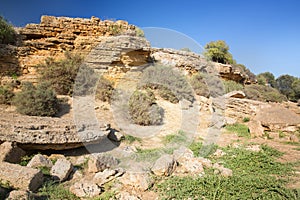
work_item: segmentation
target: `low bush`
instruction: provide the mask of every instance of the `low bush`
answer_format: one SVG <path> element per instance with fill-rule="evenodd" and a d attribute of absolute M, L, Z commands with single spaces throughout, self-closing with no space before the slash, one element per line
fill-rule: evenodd
<path fill-rule="evenodd" d="M 42 83 L 36 86 L 35 87 L 32 83 L 26 82 L 22 87 L 22 91 L 18 93 L 17 93 L 13 101 L 16 106 L 18 112 L 22 114 L 34 116 L 53 116 L 58 112 L 59 102 L 54 91 L 50 88 L 50 85 L 46 83 Z"/>
<path fill-rule="evenodd" d="M 47 199 L 56 200 L 64 199 L 65 200 L 78 200 L 81 198 L 79 198 L 75 195 L 68 190 L 70 189 L 64 188 L 65 187 L 61 184 L 59 184 L 52 181 L 47 181 L 49 182 L 45 182 L 43 186 L 38 190 L 38 195 Z"/>
<path fill-rule="evenodd" d="M 12 90 L 12 88 L 10 88 L 7 86 L 0 86 L 0 104 L 6 104 L 10 105 L 12 102 L 14 95 L 14 94 Z"/>
<path fill-rule="evenodd" d="M 16 33 L 12 25 L 7 22 L 1 15 L 0 17 L 0 44 L 14 44 L 16 40 Z"/>
<path fill-rule="evenodd" d="M 141 28 L 137 27 L 135 28 L 136 34 L 136 36 L 140 37 L 144 37 L 145 36 L 144 32 Z"/>
<path fill-rule="evenodd" d="M 60 60 L 56 61 L 52 58 L 47 58 L 44 63 L 38 65 L 39 72 L 40 74 L 40 78 L 41 82 L 46 81 L 48 81 L 57 94 L 66 95 L 71 95 L 73 92 L 73 88 L 77 74 L 82 63 L 83 59 L 80 55 L 72 54 L 70 52 L 66 52 L 64 58 Z"/>
<path fill-rule="evenodd" d="M 132 95 L 129 100 L 129 113 L 134 123 L 147 126 L 148 125 L 158 125 L 162 123 L 163 117 L 163 111 L 155 102 L 155 97 L 153 93 L 149 90 L 136 90 Z"/>
<path fill-rule="evenodd" d="M 210 95 L 210 92 L 205 80 L 205 74 L 203 74 L 199 72 L 193 75 L 190 80 L 190 83 L 194 91 L 197 95 L 207 97 L 207 99 Z"/>
<path fill-rule="evenodd" d="M 287 101 L 287 100 L 286 96 L 282 95 L 277 89 L 267 86 L 261 85 L 256 85 L 252 84 L 254 85 L 246 85 L 243 91 L 246 95 L 247 98 L 250 99 L 261 101 L 270 102 L 278 102 Z"/>
<path fill-rule="evenodd" d="M 96 98 L 104 102 L 110 102 L 111 100 L 112 95 L 114 90 L 112 83 L 107 79 L 102 76 L 101 76 L 98 81 L 97 89 L 96 90 Z"/>
<path fill-rule="evenodd" d="M 224 86 L 225 88 L 225 92 L 228 93 L 234 91 L 238 91 L 243 90 L 244 86 L 241 84 L 231 80 L 225 80 L 227 81 L 223 81 Z"/>
<path fill-rule="evenodd" d="M 177 71 L 170 67 L 164 66 L 158 66 L 154 65 L 156 66 L 151 66 L 146 69 L 144 71 L 140 80 L 139 87 L 142 88 L 148 88 L 155 89 L 159 91 L 161 91 L 157 93 L 163 97 L 165 99 L 175 103 L 183 99 L 185 99 L 192 102 L 194 101 L 194 97 L 192 91 L 192 89 L 184 76 Z"/>

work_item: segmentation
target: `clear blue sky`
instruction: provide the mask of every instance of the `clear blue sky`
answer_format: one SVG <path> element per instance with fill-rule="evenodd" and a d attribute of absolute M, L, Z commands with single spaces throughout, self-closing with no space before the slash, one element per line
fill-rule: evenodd
<path fill-rule="evenodd" d="M 39 23 L 40 15 L 68 16 L 73 17 L 87 17 L 96 16 L 102 19 L 122 19 L 127 21 L 132 24 L 142 27 L 159 27 L 172 29 L 188 35 L 203 46 L 210 41 L 217 40 L 225 40 L 230 47 L 230 51 L 238 62 L 246 65 L 252 71 L 257 74 L 261 72 L 270 71 L 277 77 L 282 74 L 289 74 L 300 77 L 300 1 L 296 0 L 253 0 L 249 1 L 239 0 L 195 0 L 191 1 L 175 0 L 170 1 L 162 0 L 135 0 L 137 1 L 129 0 L 120 1 L 112 0 L 99 1 L 87 0 L 53 0 L 49 1 L 35 0 L 20 1 L 16 0 L 1 0 L 0 7 L 0 14 L 6 18 L 16 26 L 23 26 L 28 23 Z"/>

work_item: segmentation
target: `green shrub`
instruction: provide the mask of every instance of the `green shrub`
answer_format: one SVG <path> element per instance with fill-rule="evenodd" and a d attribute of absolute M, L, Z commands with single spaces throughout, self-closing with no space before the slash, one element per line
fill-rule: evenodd
<path fill-rule="evenodd" d="M 102 76 L 101 76 L 98 81 L 98 83 L 96 93 L 96 98 L 104 102 L 110 102 L 113 92 L 114 89 L 112 83 L 107 79 Z"/>
<path fill-rule="evenodd" d="M 159 94 L 162 95 L 162 98 L 170 99 L 171 102 L 175 102 L 180 100 L 185 99 L 192 102 L 194 101 L 194 97 L 192 91 L 192 89 L 188 83 L 185 77 L 178 72 L 174 70 L 175 69 L 170 67 L 164 66 L 160 66 L 154 65 L 156 66 L 151 66 L 145 69 L 142 75 L 139 85 L 140 88 L 149 88 L 153 89 L 162 90 Z"/>
<path fill-rule="evenodd" d="M 54 91 L 51 89 L 49 84 L 47 83 L 42 83 L 36 86 L 35 87 L 32 83 L 26 82 L 22 87 L 22 91 L 18 93 L 17 93 L 13 101 L 16 106 L 18 112 L 22 114 L 36 116 L 53 116 L 58 112 L 59 102 Z"/>
<path fill-rule="evenodd" d="M 145 91 L 140 90 L 136 90 L 132 95 L 130 98 L 129 103 L 129 112 L 132 119 L 134 123 L 141 125 L 157 125 L 162 123 L 163 115 L 163 111 L 155 102 L 155 97 L 153 93 L 149 90 L 143 90 Z"/>
<path fill-rule="evenodd" d="M 239 91 L 244 89 L 242 88 L 244 88 L 242 84 L 236 82 L 231 80 L 225 80 L 227 81 L 223 81 L 223 83 L 225 88 L 225 92 L 228 93 L 234 91 Z"/>
<path fill-rule="evenodd" d="M 6 104 L 10 105 L 12 102 L 14 95 L 14 94 L 12 90 L 12 89 L 6 86 L 0 86 L 0 104 Z"/>
<path fill-rule="evenodd" d="M 250 99 L 261 101 L 272 102 L 279 102 L 286 101 L 287 99 L 284 95 L 280 94 L 280 92 L 276 89 L 268 86 L 260 85 L 246 85 L 244 89 L 244 93 L 245 93 L 247 98 Z"/>
<path fill-rule="evenodd" d="M 81 65 L 83 58 L 79 55 L 72 54 L 68 52 L 66 52 L 64 58 L 60 60 L 56 61 L 52 58 L 47 58 L 43 64 L 39 64 L 38 67 L 40 75 L 40 78 L 41 82 L 46 81 L 48 81 L 57 94 L 67 95 L 71 95 L 73 92 L 73 88 L 77 74 Z"/>
<path fill-rule="evenodd" d="M 7 22 L 1 15 L 0 17 L 0 44 L 14 44 L 16 40 L 16 33 L 12 25 Z"/>
<path fill-rule="evenodd" d="M 205 74 L 198 72 L 191 77 L 190 82 L 191 85 L 194 91 L 197 95 L 207 97 L 207 99 L 210 95 L 210 92 L 205 80 Z"/>

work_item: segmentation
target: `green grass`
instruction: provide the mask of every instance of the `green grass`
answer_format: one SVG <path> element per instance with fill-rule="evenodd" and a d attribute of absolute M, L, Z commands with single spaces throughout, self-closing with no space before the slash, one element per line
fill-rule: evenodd
<path fill-rule="evenodd" d="M 20 163 L 18 163 L 22 166 L 27 166 L 27 165 L 34 156 L 36 154 L 31 154 L 33 155 L 26 155 L 22 157 Z"/>
<path fill-rule="evenodd" d="M 300 199 L 300 189 L 290 189 L 286 188 L 287 178 L 293 174 L 293 164 L 285 164 L 277 162 L 275 159 L 282 155 L 282 153 L 270 147 L 264 145 L 261 147 L 263 151 L 257 152 L 248 151 L 242 148 L 236 148 L 228 147 L 221 149 L 227 154 L 219 158 L 210 158 L 215 162 L 221 162 L 224 166 L 233 170 L 233 177 L 224 177 L 214 174 L 212 169 L 205 170 L 205 175 L 202 177 L 179 177 L 173 176 L 160 183 L 154 188 L 160 195 L 162 199 L 186 199 L 190 198 L 195 199 L 249 199 Z"/>
<path fill-rule="evenodd" d="M 236 124 L 230 125 L 226 125 L 226 127 L 225 127 L 227 131 L 235 133 L 237 133 L 238 137 L 242 137 L 249 138 L 251 137 L 249 130 L 249 129 L 246 125 L 237 123 Z"/>
<path fill-rule="evenodd" d="M 142 142 L 142 139 L 131 135 L 125 135 L 123 142 L 124 141 L 130 144 L 131 144 L 136 141 L 140 143 Z"/>
<path fill-rule="evenodd" d="M 69 200 L 77 200 L 81 199 L 77 197 L 73 194 L 67 189 L 63 187 L 63 185 L 57 183 L 51 182 L 53 181 L 49 181 L 45 183 L 44 184 L 38 191 L 38 195 L 40 195 L 46 197 L 47 200 L 62 200 L 60 199 Z"/>
<path fill-rule="evenodd" d="M 168 135 L 163 138 L 163 143 L 166 144 L 173 143 L 177 144 L 181 144 L 185 142 L 187 139 L 187 138 L 186 134 L 182 131 L 181 130 L 177 132 L 178 133 Z"/>

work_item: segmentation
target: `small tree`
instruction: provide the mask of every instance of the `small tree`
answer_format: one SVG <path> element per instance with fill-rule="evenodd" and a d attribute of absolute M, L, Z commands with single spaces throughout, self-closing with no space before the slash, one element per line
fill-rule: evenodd
<path fill-rule="evenodd" d="M 262 85 L 270 84 L 268 85 L 272 86 L 270 87 L 277 88 L 277 84 L 274 76 L 271 72 L 263 72 L 265 73 L 261 73 L 257 75 L 257 79 L 259 84 Z"/>
<path fill-rule="evenodd" d="M 26 81 L 22 87 L 22 91 L 16 94 L 16 95 L 13 102 L 16 106 L 18 112 L 22 114 L 34 116 L 54 116 L 58 111 L 59 102 L 54 91 L 51 89 L 49 83 L 42 83 L 36 86 L 35 86 L 31 83 L 27 82 Z"/>
<path fill-rule="evenodd" d="M 295 96 L 296 96 L 295 92 L 293 88 L 293 86 L 294 81 L 297 81 L 297 78 L 293 76 L 289 75 L 283 75 L 279 77 L 276 80 L 278 87 L 279 91 L 286 96 L 289 100 L 296 101 Z M 294 85 L 295 87 L 296 85 L 296 84 Z"/>
<path fill-rule="evenodd" d="M 205 45 L 205 50 L 206 50 L 204 54 L 206 57 L 206 58 L 215 62 L 226 64 L 232 64 L 234 63 L 232 55 L 229 51 L 229 47 L 226 43 L 226 42 L 222 40 L 217 40 L 219 41 L 212 41 Z"/>
<path fill-rule="evenodd" d="M 0 86 L 0 104 L 6 104 L 10 105 L 12 102 L 12 100 L 14 96 L 13 89 L 7 86 Z"/>
<path fill-rule="evenodd" d="M 46 80 L 50 83 L 52 88 L 54 89 L 57 94 L 67 95 L 71 95 L 73 92 L 73 88 L 77 74 L 81 65 L 83 58 L 79 55 L 71 54 L 70 52 L 66 52 L 65 55 L 64 59 L 63 59 L 56 61 L 52 58 L 45 59 L 45 63 L 38 65 L 38 67 L 40 74 L 40 79 L 42 82 Z"/>
<path fill-rule="evenodd" d="M 102 76 L 101 76 L 98 81 L 98 83 L 96 91 L 96 98 L 104 102 L 110 102 L 112 94 L 113 94 L 114 89 L 112 83 L 107 79 Z"/>

